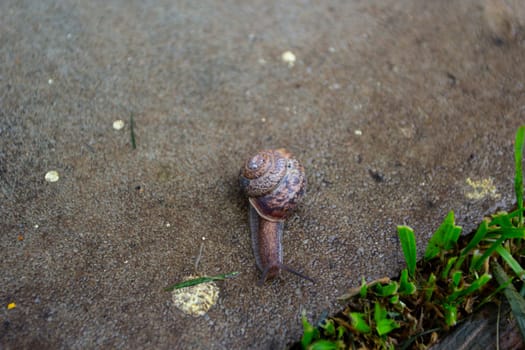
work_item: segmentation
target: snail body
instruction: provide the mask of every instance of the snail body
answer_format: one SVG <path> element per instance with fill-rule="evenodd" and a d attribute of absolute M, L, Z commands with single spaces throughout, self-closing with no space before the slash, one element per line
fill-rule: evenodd
<path fill-rule="evenodd" d="M 268 279 L 272 279 L 278 276 L 281 270 L 286 270 L 311 281 L 313 281 L 308 277 L 283 264 L 282 243 L 281 243 L 285 220 L 290 217 L 305 192 L 306 180 L 304 169 L 300 163 L 285 149 L 261 151 L 246 161 L 239 177 L 240 186 L 249 198 L 249 218 L 252 243 L 257 267 L 263 272 L 259 284 L 263 284 Z"/>

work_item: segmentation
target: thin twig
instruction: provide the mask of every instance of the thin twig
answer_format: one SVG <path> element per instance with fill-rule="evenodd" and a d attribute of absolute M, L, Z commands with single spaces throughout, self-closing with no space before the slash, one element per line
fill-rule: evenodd
<path fill-rule="evenodd" d="M 200 248 L 199 253 L 195 261 L 195 265 L 194 266 L 195 272 L 197 272 L 199 263 L 201 259 L 203 251 L 204 246 L 204 242 L 202 242 Z"/>

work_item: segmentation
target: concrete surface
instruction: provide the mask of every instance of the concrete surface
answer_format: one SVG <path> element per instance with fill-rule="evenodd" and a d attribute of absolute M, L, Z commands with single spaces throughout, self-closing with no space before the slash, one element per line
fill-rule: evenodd
<path fill-rule="evenodd" d="M 525 42 L 518 29 L 502 40 L 488 27 L 482 3 L 474 0 L 430 1 L 307 1 L 285 2 L 253 1 L 21 1 L 5 0 L 0 3 L 0 293 L 1 304 L 0 348 L 34 348 L 281 349 L 302 335 L 299 315 L 304 308 L 311 320 L 339 309 L 335 299 L 365 276 L 369 279 L 396 275 L 404 265 L 395 226 L 404 223 L 416 229 L 420 251 L 447 211 L 454 210 L 467 231 L 486 213 L 513 205 L 513 139 L 516 128 L 525 121 Z M 248 233 L 247 204 L 238 188 L 237 175 L 243 160 L 259 148 L 288 147 L 305 164 L 309 186 L 303 205 L 285 226 L 284 261 L 317 280 L 315 285 L 289 274 L 260 288 Z M 219 301 L 204 317 L 194 318 L 178 311 L 163 288 L 194 272 L 200 245 L 204 247 L 197 269 L 202 275 L 241 271 L 239 277 L 220 283 Z M 137 149 L 130 144 L 129 116 L 134 115 Z M 53 184 L 44 180 L 45 173 L 56 169 L 61 179 Z M 292 51 L 297 59 L 292 66 L 280 58 L 283 52 Z M 120 118 L 127 123 L 119 132 L 111 124 Z"/>

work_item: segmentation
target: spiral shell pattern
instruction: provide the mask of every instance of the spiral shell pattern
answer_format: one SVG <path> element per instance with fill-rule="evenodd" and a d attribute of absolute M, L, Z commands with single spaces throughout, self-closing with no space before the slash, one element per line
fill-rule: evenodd
<path fill-rule="evenodd" d="M 276 150 L 267 150 L 261 151 L 246 161 L 239 178 L 241 188 L 245 191 L 249 198 L 250 203 L 256 210 L 260 216 L 270 221 L 282 221 L 291 215 L 298 202 L 304 194 L 306 185 L 306 180 L 304 169 L 300 163 L 293 157 L 291 153 L 284 149 L 278 149 Z"/>

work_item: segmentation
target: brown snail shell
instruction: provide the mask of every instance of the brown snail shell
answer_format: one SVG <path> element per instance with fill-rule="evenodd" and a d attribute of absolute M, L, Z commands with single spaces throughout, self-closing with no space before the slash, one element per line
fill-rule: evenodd
<path fill-rule="evenodd" d="M 249 217 L 253 248 L 257 266 L 262 272 L 261 285 L 267 279 L 271 279 L 277 276 L 282 269 L 286 270 L 312 281 L 309 277 L 305 276 L 289 267 L 283 264 L 281 239 L 284 227 L 284 220 L 290 216 L 305 192 L 306 184 L 306 179 L 303 167 L 292 155 L 289 151 L 282 149 L 260 151 L 246 161 L 239 177 L 240 185 L 247 195 L 250 203 L 250 210 Z"/>

